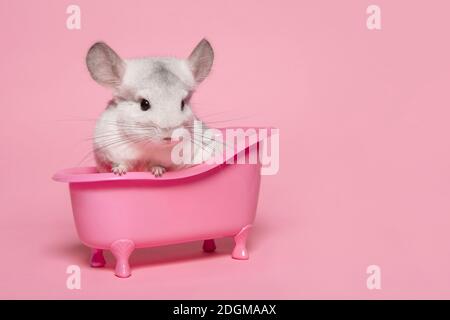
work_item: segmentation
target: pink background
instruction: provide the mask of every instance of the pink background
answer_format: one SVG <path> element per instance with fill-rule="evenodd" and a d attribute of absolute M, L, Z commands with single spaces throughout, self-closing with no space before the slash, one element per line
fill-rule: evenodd
<path fill-rule="evenodd" d="M 0 0 L 1 60 L 0 177 L 0 298 L 415 298 L 450 298 L 450 90 L 449 1 L 439 1 L 355 1 L 210 1 L 204 0 L 188 1 L 34 1 Z M 87 262 L 88 250 L 79 243 L 73 224 L 67 186 L 51 181 L 52 174 L 61 168 L 77 166 L 90 149 L 93 121 L 104 108 L 111 93 L 91 81 L 84 64 L 85 52 L 94 41 L 104 40 L 125 57 L 152 55 L 187 56 L 203 35 L 210 39 L 216 51 L 214 71 L 195 95 L 195 111 L 210 121 L 222 121 L 220 125 L 269 125 L 279 127 L 281 138 L 280 170 L 277 175 L 263 177 L 257 222 L 250 240 L 251 260 L 242 262 L 230 259 L 231 239 L 218 240 L 218 253 L 211 255 L 202 254 L 200 242 L 140 250 L 132 256 L 134 275 L 126 280 L 114 278 L 111 254 L 106 269 L 89 269 Z M 366 27 L 366 7 L 375 3 L 382 8 L 382 31 L 369 31 Z M 66 7 L 74 2 L 82 9 L 82 30 L 66 30 Z M 66 267 L 72 264 L 80 265 L 82 272 L 82 290 L 66 289 Z M 366 286 L 366 267 L 373 264 L 380 265 L 382 274 L 382 289 L 370 291 Z M 82 164 L 93 163 L 91 157 Z"/>

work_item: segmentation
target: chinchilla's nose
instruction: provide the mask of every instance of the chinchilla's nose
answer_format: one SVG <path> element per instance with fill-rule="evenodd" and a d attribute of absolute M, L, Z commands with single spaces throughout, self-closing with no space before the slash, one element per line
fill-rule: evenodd
<path fill-rule="evenodd" d="M 162 141 L 167 144 L 171 144 L 177 142 L 178 140 L 179 139 L 175 137 L 173 140 L 172 136 L 173 130 L 169 130 L 171 131 L 166 133 L 168 134 L 163 134 L 162 137 Z"/>
<path fill-rule="evenodd" d="M 171 138 L 173 130 L 172 128 L 161 128 L 161 132 L 162 140 L 167 141 L 171 141 Z"/>

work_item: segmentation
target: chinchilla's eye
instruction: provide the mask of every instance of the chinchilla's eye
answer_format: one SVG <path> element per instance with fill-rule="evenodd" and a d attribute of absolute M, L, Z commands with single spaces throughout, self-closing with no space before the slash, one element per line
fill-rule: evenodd
<path fill-rule="evenodd" d="M 181 111 L 183 111 L 185 106 L 185 102 L 183 99 L 181 102 Z"/>
<path fill-rule="evenodd" d="M 142 99 L 140 104 L 141 108 L 142 111 L 146 111 L 150 109 L 151 106 L 148 100 L 144 99 Z"/>

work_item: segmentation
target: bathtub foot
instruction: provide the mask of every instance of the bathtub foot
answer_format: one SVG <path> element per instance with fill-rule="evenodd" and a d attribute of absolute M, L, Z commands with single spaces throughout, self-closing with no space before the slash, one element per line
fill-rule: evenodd
<path fill-rule="evenodd" d="M 105 259 L 103 255 L 103 250 L 99 249 L 93 249 L 92 247 L 91 251 L 90 266 L 96 268 L 104 267 L 106 263 Z"/>
<path fill-rule="evenodd" d="M 242 229 L 241 230 L 234 238 L 235 242 L 235 246 L 233 251 L 232 254 L 232 258 L 240 260 L 245 260 L 249 259 L 249 256 L 248 251 L 246 247 L 246 243 L 249 231 L 252 225 L 248 225 Z"/>
<path fill-rule="evenodd" d="M 131 274 L 130 268 L 128 260 L 131 254 L 135 248 L 133 241 L 126 239 L 121 239 L 123 240 L 118 240 L 113 243 L 112 244 L 110 249 L 116 259 L 115 276 L 122 278 L 128 278 Z"/>
<path fill-rule="evenodd" d="M 216 247 L 214 239 L 208 239 L 203 242 L 203 251 L 208 253 L 213 252 L 216 250 Z"/>

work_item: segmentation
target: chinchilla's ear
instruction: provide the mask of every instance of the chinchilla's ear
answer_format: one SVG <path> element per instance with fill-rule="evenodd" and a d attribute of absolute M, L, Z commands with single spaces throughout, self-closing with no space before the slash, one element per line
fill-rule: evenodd
<path fill-rule="evenodd" d="M 86 57 L 86 63 L 89 71 L 93 79 L 103 86 L 116 87 L 120 85 L 125 71 L 125 63 L 106 43 L 100 42 L 96 42 L 89 50 Z"/>
<path fill-rule="evenodd" d="M 188 58 L 188 62 L 194 76 L 195 81 L 198 83 L 202 82 L 208 75 L 211 69 L 213 63 L 214 57 L 214 52 L 210 43 L 206 39 L 202 39 L 198 45 L 195 48 Z"/>

